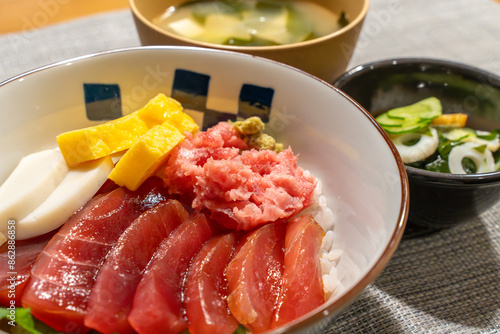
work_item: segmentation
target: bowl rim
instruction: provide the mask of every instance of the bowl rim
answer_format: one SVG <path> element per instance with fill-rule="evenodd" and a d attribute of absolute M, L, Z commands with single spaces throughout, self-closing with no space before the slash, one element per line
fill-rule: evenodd
<path fill-rule="evenodd" d="M 485 70 L 478 67 L 456 61 L 441 58 L 425 57 L 404 57 L 400 58 L 389 58 L 370 62 L 358 65 L 348 70 L 333 81 L 333 85 L 341 90 L 343 85 L 371 71 L 400 66 L 437 66 L 451 69 L 465 74 L 476 75 L 478 74 L 489 79 L 488 83 L 495 83 L 500 90 L 500 75 Z M 488 184 L 500 182 L 500 171 L 484 173 L 468 174 L 458 174 L 444 173 L 425 170 L 409 166 L 405 166 L 408 176 L 412 178 L 417 178 L 431 182 L 458 185 Z"/>
<path fill-rule="evenodd" d="M 326 316 L 332 317 L 355 301 L 356 297 L 361 294 L 370 283 L 382 272 L 401 242 L 408 218 L 410 197 L 409 192 L 409 182 L 405 167 L 399 155 L 395 146 L 382 128 L 371 114 L 357 102 L 341 90 L 329 83 L 315 76 L 304 71 L 283 63 L 262 57 L 226 50 L 186 46 L 138 46 L 98 52 L 67 59 L 33 69 L 15 76 L 0 83 L 0 89 L 4 86 L 30 75 L 55 68 L 62 67 L 74 62 L 99 57 L 132 52 L 146 52 L 152 50 L 179 50 L 189 52 L 223 53 L 234 57 L 245 58 L 274 64 L 310 77 L 320 82 L 342 96 L 359 110 L 371 123 L 375 127 L 389 147 L 396 164 L 400 181 L 400 205 L 394 228 L 388 239 L 389 241 L 378 257 L 365 274 L 356 281 L 349 290 L 343 291 L 339 297 L 334 302 L 328 301 L 312 311 L 290 323 L 269 331 L 278 333 L 286 331 L 301 331 L 303 326 L 309 326 L 320 321 Z"/>
<path fill-rule="evenodd" d="M 278 51 L 287 50 L 295 48 L 299 48 L 305 46 L 314 45 L 336 37 L 354 29 L 356 27 L 363 21 L 367 14 L 370 2 L 370 0 L 362 0 L 362 7 L 360 13 L 345 26 L 327 35 L 302 42 L 270 46 L 234 46 L 203 42 L 181 36 L 167 31 L 154 24 L 142 14 L 137 7 L 136 2 L 139 0 L 129 0 L 129 6 L 134 16 L 149 28 L 161 35 L 164 35 L 174 40 L 177 40 L 186 44 L 191 44 L 195 46 L 214 48 L 217 48 L 223 50 L 228 50 L 245 52 L 258 51 Z"/>

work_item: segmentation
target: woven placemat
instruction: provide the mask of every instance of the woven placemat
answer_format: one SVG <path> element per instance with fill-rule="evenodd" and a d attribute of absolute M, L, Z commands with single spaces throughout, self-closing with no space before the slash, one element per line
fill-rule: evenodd
<path fill-rule="evenodd" d="M 500 333 L 500 202 L 495 207 L 472 221 L 419 238 L 404 239 L 384 270 L 376 279 L 340 317 L 331 323 L 324 333 Z"/>
<path fill-rule="evenodd" d="M 417 238 L 403 240 L 387 266 L 375 281 L 336 319 L 325 328 L 323 333 L 500 333 L 500 200 L 494 207 L 475 219 L 455 227 Z M 349 68 L 366 62 L 397 57 L 428 57 L 448 59 L 479 67 L 500 74 L 500 3 L 492 0 L 371 0 L 371 5 Z M 69 58 L 95 52 L 141 45 L 129 10 L 122 10 L 93 16 L 35 30 L 0 36 L 0 81 L 34 68 Z"/>

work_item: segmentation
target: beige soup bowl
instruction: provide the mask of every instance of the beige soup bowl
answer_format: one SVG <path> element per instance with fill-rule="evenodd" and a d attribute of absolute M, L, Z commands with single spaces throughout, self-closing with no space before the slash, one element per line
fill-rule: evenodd
<path fill-rule="evenodd" d="M 152 23 L 153 18 L 162 13 L 170 6 L 177 6 L 188 0 L 170 0 L 166 1 L 148 0 L 129 0 L 142 45 L 171 45 L 204 47 L 241 52 L 270 59 L 287 64 L 305 71 L 330 83 L 345 70 L 351 57 L 369 6 L 369 0 L 308 0 L 325 7 L 335 13 L 345 12 L 349 20 L 349 24 L 342 28 L 328 35 L 304 42 L 284 45 L 255 47 L 256 46 L 228 46 L 201 42 L 185 38 L 162 29 Z"/>

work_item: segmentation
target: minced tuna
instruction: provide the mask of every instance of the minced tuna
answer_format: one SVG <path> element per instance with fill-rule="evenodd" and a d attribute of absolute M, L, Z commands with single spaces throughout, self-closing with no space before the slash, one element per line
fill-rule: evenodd
<path fill-rule="evenodd" d="M 283 218 L 289 218 L 311 204 L 314 190 L 316 186 L 316 180 L 297 165 L 297 158 L 289 148 L 279 153 L 271 150 L 263 150 L 249 149 L 247 145 L 238 135 L 232 125 L 226 122 L 222 122 L 205 132 L 201 132 L 192 137 L 188 136 L 181 144 L 172 151 L 168 164 L 165 170 L 166 183 L 171 193 L 180 194 L 188 193 L 191 206 L 196 210 L 208 210 L 212 218 L 229 228 L 240 230 L 249 230 L 257 226 Z"/>

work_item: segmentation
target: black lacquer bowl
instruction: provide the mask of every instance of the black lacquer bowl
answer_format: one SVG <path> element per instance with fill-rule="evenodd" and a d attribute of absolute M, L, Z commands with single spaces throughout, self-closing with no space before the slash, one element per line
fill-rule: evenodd
<path fill-rule="evenodd" d="M 338 78 L 333 84 L 349 95 L 374 115 L 389 109 L 410 104 L 430 96 L 435 96 L 441 100 L 444 113 L 452 113 L 461 112 L 469 115 L 467 126 L 488 131 L 500 128 L 500 77 L 483 70 L 463 64 L 438 59 L 405 58 L 378 61 L 353 68 Z M 475 218 L 500 200 L 500 172 L 478 174 L 458 175 L 428 171 L 406 166 L 410 187 L 410 207 L 408 228 L 418 228 L 429 231 L 445 228 Z"/>

